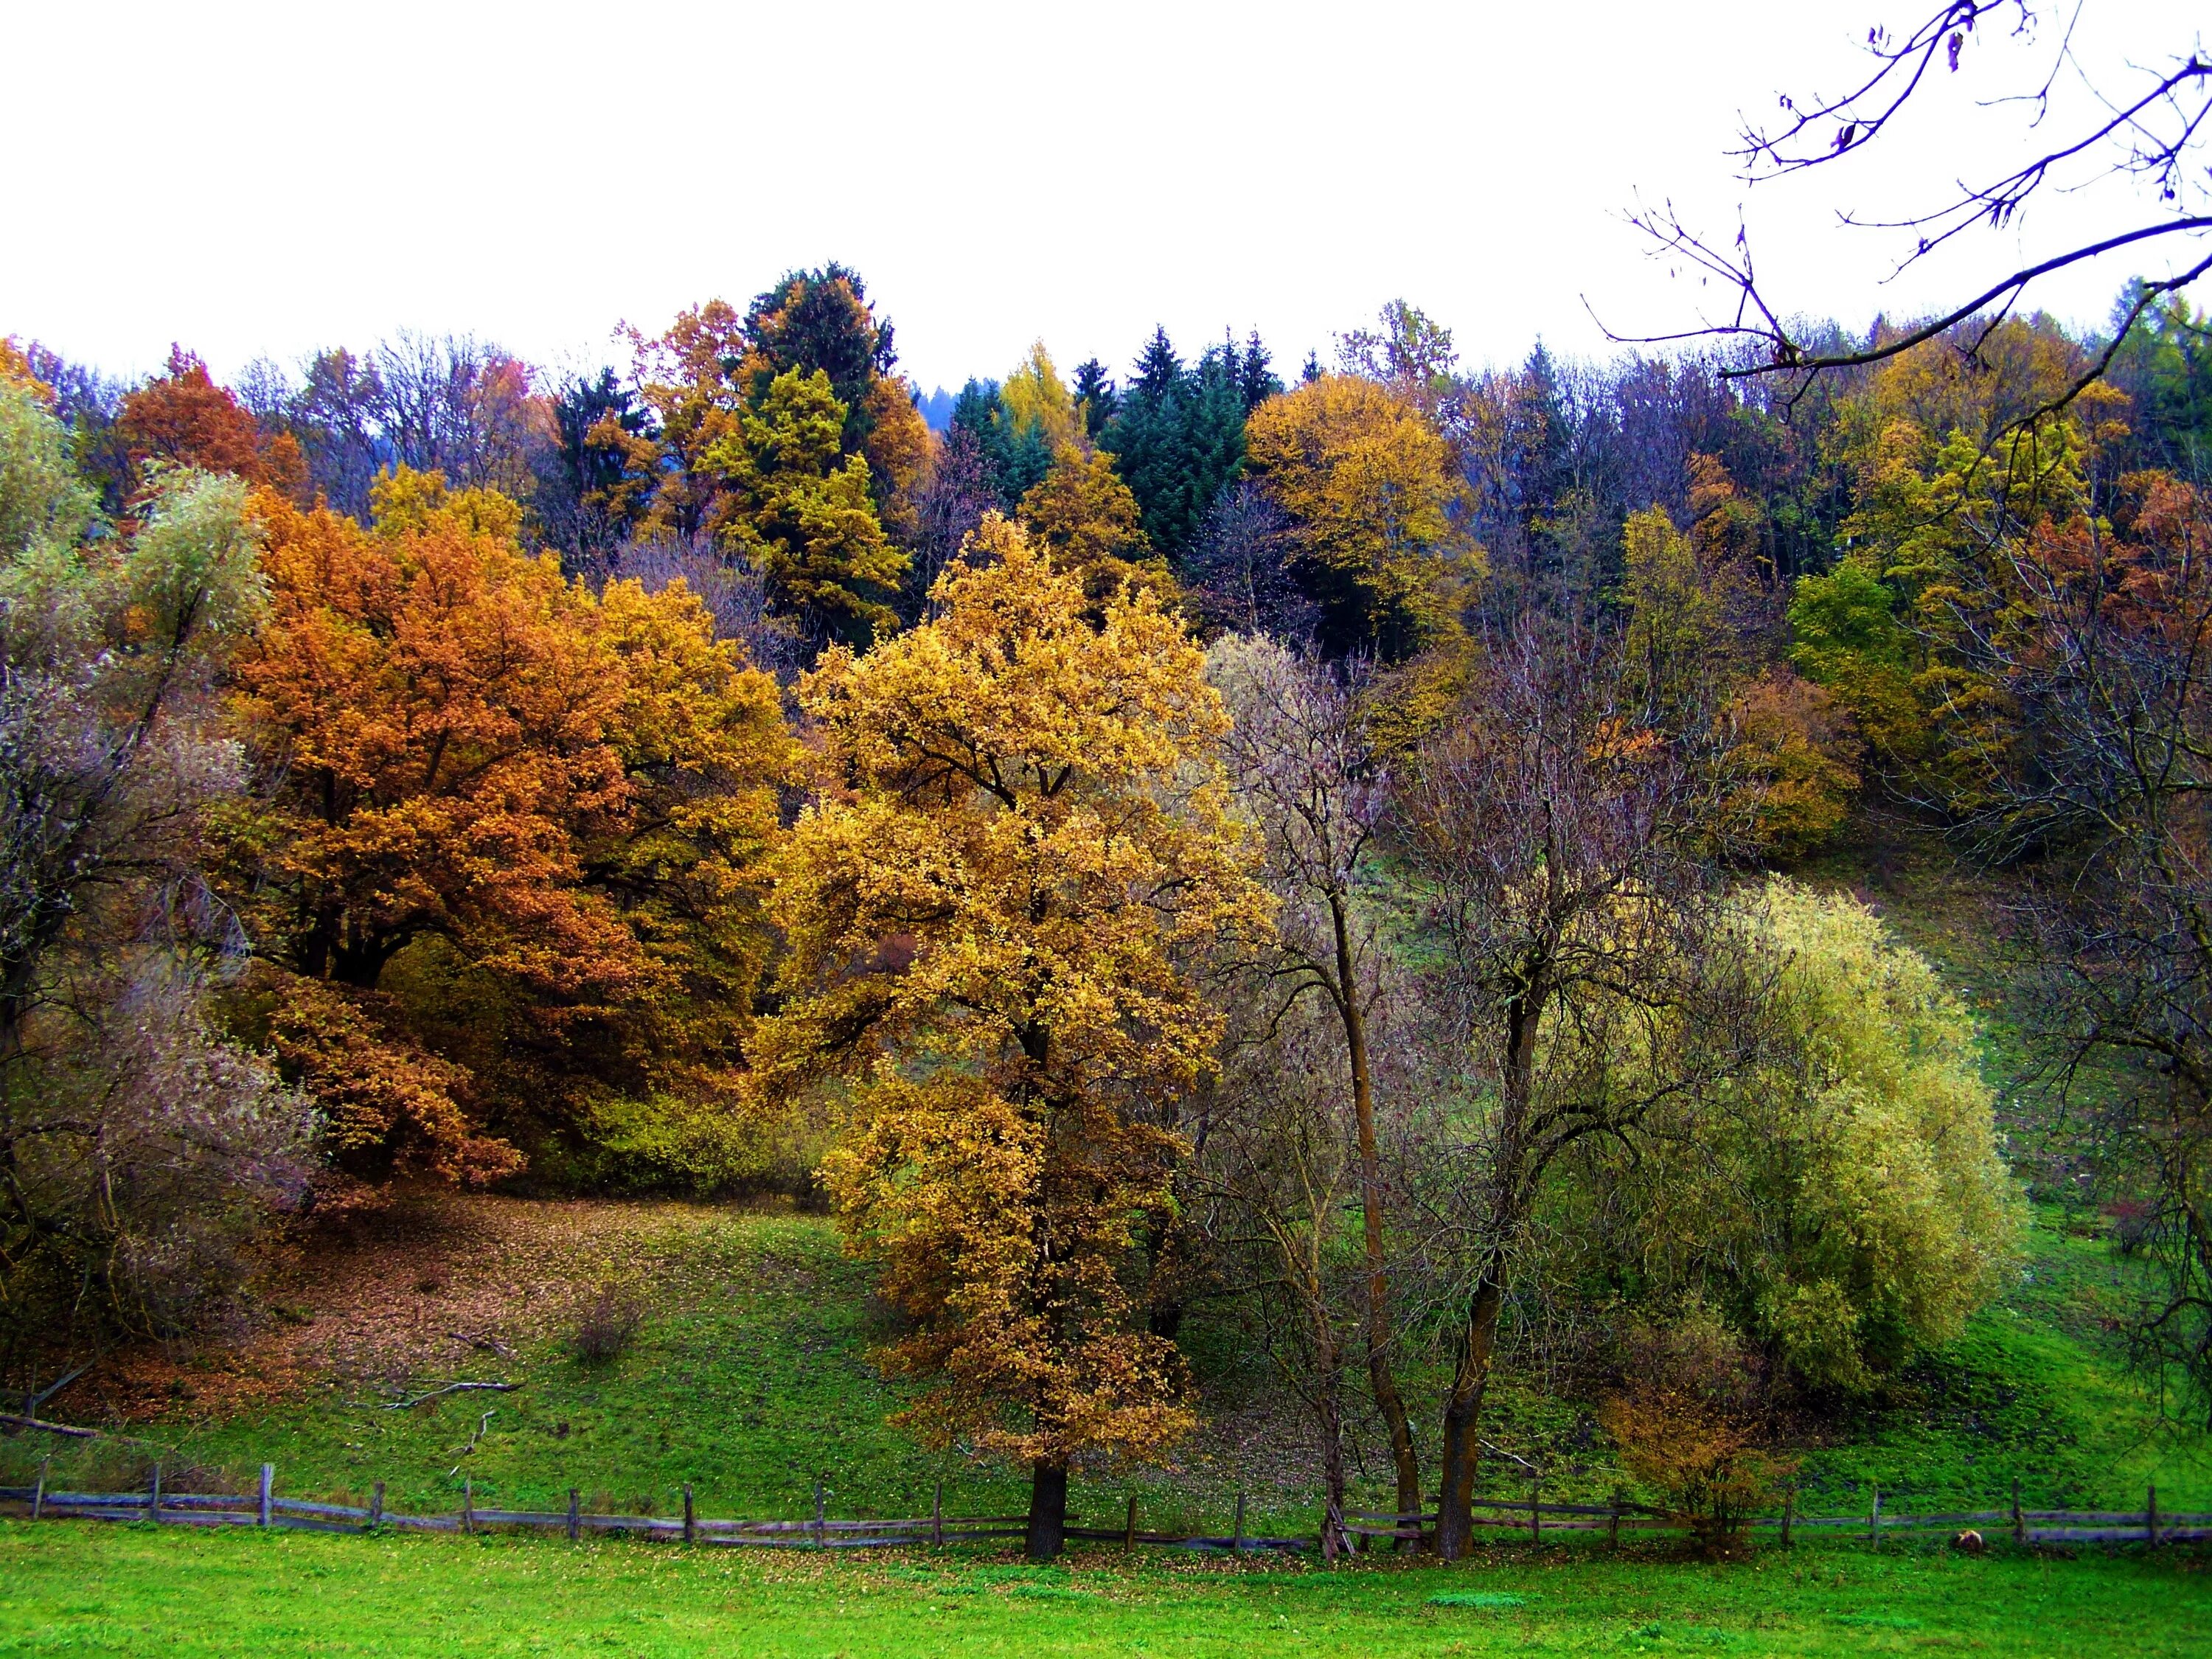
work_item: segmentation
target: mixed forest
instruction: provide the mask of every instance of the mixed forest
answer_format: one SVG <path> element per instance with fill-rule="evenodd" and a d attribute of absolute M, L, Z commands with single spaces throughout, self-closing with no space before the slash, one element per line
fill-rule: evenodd
<path fill-rule="evenodd" d="M 1028 1472 L 1033 1555 L 1057 1553 L 1071 1468 L 1168 1456 L 1196 1421 L 1188 1319 L 1232 1319 L 1302 1412 L 1337 1550 L 1352 1425 L 1372 1425 L 1403 1512 L 1436 1508 L 1438 1553 L 1465 1553 L 1493 1382 L 1536 1353 L 1576 1371 L 1628 1468 L 1718 1535 L 1787 1474 L 1772 1424 L 1843 1409 L 1956 1334 L 2014 1274 L 2032 1199 L 2100 1205 L 2144 1271 L 2126 1336 L 2184 1413 L 2212 1407 L 2212 325 L 2179 294 L 2130 290 L 2104 337 L 2035 315 L 1975 316 L 1881 356 L 1905 325 L 1800 330 L 1814 349 L 1874 360 L 1807 377 L 1745 377 L 1731 345 L 1471 370 L 1442 325 L 1402 301 L 1291 369 L 1259 338 L 1145 342 L 1126 375 L 1035 349 L 1003 374 L 925 400 L 860 275 L 832 264 L 623 336 L 626 367 L 565 380 L 475 339 L 408 336 L 217 380 L 189 349 L 133 385 L 15 337 L 0 354 L 0 1380 L 20 1400 L 119 1349 L 251 1322 L 260 1251 L 424 1185 L 548 1194 L 776 1195 L 830 1214 L 896 1316 L 877 1362 L 911 1386 L 904 1431 Z M 1991 951 L 2033 989 L 2039 1109 L 2063 1141 L 2007 1144 L 1966 1005 L 1863 902 L 1808 869 L 1905 836 L 1989 875 L 2006 897 Z"/>

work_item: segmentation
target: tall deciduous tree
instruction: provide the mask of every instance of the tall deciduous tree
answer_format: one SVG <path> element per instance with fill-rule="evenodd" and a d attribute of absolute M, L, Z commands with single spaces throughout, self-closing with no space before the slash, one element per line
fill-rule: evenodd
<path fill-rule="evenodd" d="M 506 498 L 403 471 L 379 484 L 374 527 L 261 496 L 270 614 L 238 669 L 238 717 L 264 781 L 263 799 L 234 840 L 241 896 L 263 949 L 284 974 L 273 990 L 272 1030 L 295 1069 L 329 1106 L 336 1151 L 360 1175 L 414 1165 L 450 1178 L 490 1179 L 516 1168 L 519 1156 L 468 1110 L 495 1082 L 440 1054 L 387 981 L 387 969 L 411 947 L 432 941 L 520 1007 L 521 1044 L 550 1051 L 552 1077 L 592 1066 L 608 1084 L 647 1089 L 661 1062 L 697 1072 L 733 1066 L 763 951 L 751 911 L 760 851 L 775 831 L 774 782 L 788 766 L 775 690 L 729 642 L 715 643 L 704 608 L 680 585 L 649 596 L 629 582 L 595 597 L 516 543 L 520 509 Z M 560 1100 L 521 1103 L 557 1113 Z"/>
<path fill-rule="evenodd" d="M 1388 1217 L 1377 1130 L 1370 1019 L 1378 989 L 1378 946 L 1358 894 L 1387 810 L 1387 771 L 1365 719 L 1357 669 L 1338 675 L 1270 641 L 1232 636 L 1215 646 L 1209 667 L 1237 716 L 1226 750 L 1238 799 L 1260 829 L 1267 876 L 1282 902 L 1277 983 L 1324 1004 L 1340 1036 L 1352 1131 L 1364 1270 L 1362 1328 L 1370 1383 L 1389 1441 L 1400 1514 L 1421 1510 L 1420 1468 L 1394 1364 L 1391 1291 L 1385 1243 Z"/>
<path fill-rule="evenodd" d="M 1029 1464 L 1034 1479 L 1028 1550 L 1042 1560 L 1060 1549 L 1070 1459 L 1085 1453 L 1156 1455 L 1191 1425 L 1181 1364 L 1171 1345 L 1144 1330 L 1131 1293 L 1143 1217 L 1164 1210 L 1182 1144 L 1162 1122 L 1210 1066 L 1221 1024 L 1193 975 L 1190 959 L 1226 934 L 1262 926 L 1266 912 L 1212 751 L 1226 720 L 1182 624 L 1143 589 L 1115 597 L 1093 624 L 1081 586 L 994 515 L 937 586 L 935 618 L 858 658 L 836 647 L 801 689 L 832 765 L 791 840 L 775 903 L 789 939 L 785 1009 L 764 1032 L 760 1086 L 783 1098 L 831 1076 L 843 1080 L 851 1125 L 824 1173 L 854 1247 L 884 1263 L 886 1291 L 915 1322 L 889 1360 L 930 1385 L 905 1418 L 938 1443 L 962 1441 Z"/>
<path fill-rule="evenodd" d="M 1429 741 L 1404 795 L 1407 848 L 1432 893 L 1433 921 L 1449 955 L 1448 984 L 1465 1024 L 1468 1067 L 1482 1082 L 1480 1112 L 1467 1128 L 1461 1218 L 1473 1244 L 1442 1428 L 1438 1550 L 1455 1559 L 1468 1548 L 1481 1417 L 1515 1264 L 1547 1172 L 1562 1152 L 1589 1136 L 1630 1137 L 1656 1107 L 1748 1063 L 1753 1023 L 1724 972 L 1709 980 L 1705 969 L 1701 857 L 1724 816 L 1717 772 L 1638 720 L 1635 692 L 1602 641 L 1559 635 L 1534 619 L 1489 643 L 1462 720 Z"/>
<path fill-rule="evenodd" d="M 1302 581 L 1322 611 L 1319 638 L 1332 656 L 1362 651 L 1396 661 L 1412 656 L 1452 626 L 1450 598 L 1459 582 L 1479 568 L 1479 553 L 1456 521 L 1463 492 L 1448 446 L 1414 404 L 1384 386 L 1357 375 L 1326 375 L 1262 404 L 1251 418 L 1246 436 L 1249 468 L 1268 498 L 1296 525 Z"/>

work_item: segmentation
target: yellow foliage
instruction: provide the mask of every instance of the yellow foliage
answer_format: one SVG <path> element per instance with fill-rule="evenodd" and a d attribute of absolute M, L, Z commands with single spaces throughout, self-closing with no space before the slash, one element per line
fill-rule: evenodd
<path fill-rule="evenodd" d="M 1033 428 L 1041 433 L 1050 452 L 1056 453 L 1064 447 L 1086 446 L 1073 396 L 1060 376 L 1042 341 L 1036 341 L 1000 389 L 1010 433 L 1021 434 Z"/>
<path fill-rule="evenodd" d="M 1022 497 L 1018 515 L 1027 533 L 1048 552 L 1056 570 L 1077 576 L 1095 607 L 1130 581 L 1142 582 L 1171 600 L 1178 587 L 1164 562 L 1157 558 L 1142 526 L 1138 503 L 1104 453 L 1066 445 L 1059 449 L 1049 471 Z"/>
<path fill-rule="evenodd" d="M 835 647 L 800 690 L 824 747 L 825 779 L 790 836 L 773 903 L 789 941 L 785 1010 L 760 1033 L 760 1087 L 787 1103 L 813 1083 L 839 1079 L 852 1127 L 823 1170 L 852 1247 L 885 1263 L 885 1290 L 917 1322 L 886 1358 L 933 1385 L 908 1417 L 931 1436 L 1052 1465 L 1085 1448 L 1146 1456 L 1172 1443 L 1192 1422 L 1173 1347 L 1138 1327 L 1127 1274 L 1143 1216 L 1164 1210 L 1182 1142 L 1167 1127 L 1175 1103 L 1211 1066 L 1222 1022 L 1188 971 L 1192 957 L 1224 933 L 1261 927 L 1267 913 L 1212 750 L 1227 720 L 1184 627 L 1144 588 L 1115 593 L 1092 624 L 1081 585 L 994 514 L 933 589 L 936 618 L 860 656 Z"/>
<path fill-rule="evenodd" d="M 1301 559 L 1324 607 L 1324 631 L 1336 647 L 1372 651 L 1395 661 L 1411 656 L 1455 629 L 1454 603 L 1465 582 L 1481 570 L 1481 554 L 1457 522 L 1466 495 L 1447 444 L 1413 404 L 1388 387 L 1360 376 L 1326 375 L 1267 401 L 1253 412 L 1246 430 L 1248 468 L 1274 504 L 1294 520 Z"/>
<path fill-rule="evenodd" d="M 1778 1115 L 1771 1128 L 1801 1158 L 1792 1203 L 1797 1258 L 1763 1296 L 1761 1311 L 1787 1358 L 1814 1379 L 1850 1384 L 1864 1379 L 1868 1362 L 1949 1341 L 2001 1285 L 2015 1254 L 2021 1204 L 1996 1152 L 1990 1091 L 1982 1078 L 1972 1019 L 1923 957 L 1896 941 L 1863 903 L 1775 878 L 1745 902 L 1745 915 L 1756 937 L 1779 953 L 1786 1019 L 1801 1059 L 1755 1085 Z"/>

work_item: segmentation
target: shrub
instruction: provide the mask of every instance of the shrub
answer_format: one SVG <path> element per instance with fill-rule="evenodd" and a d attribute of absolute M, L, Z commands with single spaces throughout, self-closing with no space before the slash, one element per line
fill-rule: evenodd
<path fill-rule="evenodd" d="M 611 1281 L 604 1285 L 579 1322 L 572 1339 L 572 1346 L 579 1359 L 587 1364 L 601 1364 L 612 1361 L 629 1348 L 643 1324 L 644 1307 L 635 1293 Z"/>
<path fill-rule="evenodd" d="M 1700 1549 L 1712 1555 L 1741 1547 L 1748 1519 L 1770 1500 L 1778 1485 L 1796 1466 L 1760 1449 L 1754 1413 L 1760 1379 L 1735 1336 L 1716 1316 L 1699 1306 L 1669 1329 L 1635 1331 L 1626 1346 L 1625 1386 L 1601 1406 L 1599 1419 L 1620 1448 L 1624 1465 L 1635 1479 L 1658 1494 L 1671 1515 L 1688 1526 Z"/>

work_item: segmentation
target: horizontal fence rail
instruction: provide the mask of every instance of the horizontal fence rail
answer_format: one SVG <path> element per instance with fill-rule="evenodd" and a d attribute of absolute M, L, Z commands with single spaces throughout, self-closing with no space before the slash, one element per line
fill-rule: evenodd
<path fill-rule="evenodd" d="M 933 1513 L 927 1517 L 830 1519 L 819 1486 L 812 1520 L 700 1518 L 685 1486 L 683 1516 L 585 1514 L 574 1488 L 565 1511 L 477 1507 L 471 1483 L 465 1480 L 458 1512 L 410 1515 L 385 1508 L 381 1481 L 368 1507 L 277 1497 L 272 1466 L 264 1465 L 257 1493 L 195 1493 L 163 1491 L 157 1464 L 144 1490 L 128 1493 L 49 1490 L 43 1474 L 35 1486 L 0 1487 L 0 1503 L 27 1506 L 32 1518 L 107 1520 L 191 1526 L 250 1526 L 356 1534 L 382 1527 L 467 1534 L 488 1527 L 564 1531 L 572 1540 L 586 1533 L 639 1534 L 715 1547 L 831 1549 L 933 1546 L 1025 1535 L 1026 1516 L 945 1516 L 940 1483 Z M 1793 1492 L 1781 1515 L 1747 1517 L 1745 1527 L 1779 1530 L 1784 1543 L 1798 1530 L 1863 1535 L 1982 1528 L 2020 1543 L 2136 1542 L 2152 1546 L 2212 1539 L 2212 1513 L 2160 1510 L 2153 1488 L 2142 1511 L 2027 1510 L 2014 1498 L 2009 1509 L 1914 1513 L 1884 1512 L 1878 1488 L 1865 1515 L 1798 1516 Z M 1546 1533 L 1606 1531 L 1617 1544 L 1621 1531 L 1680 1530 L 1687 1517 L 1622 1498 L 1603 1504 L 1550 1502 L 1534 1491 L 1528 1498 L 1487 1497 L 1473 1499 L 1474 1525 L 1521 1531 L 1540 1543 Z M 1234 1530 L 1223 1535 L 1139 1529 L 1133 1498 L 1122 1527 L 1066 1525 L 1069 1539 L 1199 1551 L 1296 1552 L 1318 1548 L 1316 1536 L 1263 1537 L 1245 1533 L 1240 1493 Z M 1437 1525 L 1437 1513 L 1347 1512 L 1341 1530 L 1353 1540 L 1421 1542 Z"/>

